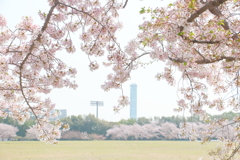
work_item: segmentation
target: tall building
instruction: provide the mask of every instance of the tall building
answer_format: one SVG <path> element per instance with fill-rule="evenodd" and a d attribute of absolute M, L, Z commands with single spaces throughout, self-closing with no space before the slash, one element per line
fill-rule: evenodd
<path fill-rule="evenodd" d="M 131 84 L 130 87 L 130 118 L 133 119 L 137 119 L 137 85 L 135 84 Z"/>

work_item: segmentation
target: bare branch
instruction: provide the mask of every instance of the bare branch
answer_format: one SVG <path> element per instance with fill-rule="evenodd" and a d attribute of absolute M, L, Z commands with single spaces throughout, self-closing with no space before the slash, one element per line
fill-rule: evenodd
<path fill-rule="evenodd" d="M 180 58 L 176 59 L 169 57 L 168 56 L 169 60 L 170 60 L 177 63 L 182 63 L 187 62 L 185 60 L 181 59 Z"/>
<path fill-rule="evenodd" d="M 221 25 L 225 30 L 229 30 L 230 28 L 227 21 L 225 20 L 224 20 L 222 25 Z"/>
<path fill-rule="evenodd" d="M 194 49 L 205 61 L 206 59 L 205 58 L 198 50 Z"/>
<path fill-rule="evenodd" d="M 222 14 L 218 7 L 212 7 L 214 8 L 210 8 L 209 11 L 213 14 L 219 17 L 223 15 Z"/>
<path fill-rule="evenodd" d="M 201 8 L 191 15 L 187 20 L 187 22 L 192 22 L 200 15 L 207 10 L 213 10 L 211 11 L 215 10 L 212 8 L 215 8 L 222 4 L 223 3 L 227 1 L 228 0 L 214 0 L 216 1 L 211 1 L 207 3 Z"/>
<path fill-rule="evenodd" d="M 125 8 L 128 2 L 128 0 L 126 0 L 124 5 L 123 8 Z"/>
<path fill-rule="evenodd" d="M 135 61 L 145 55 L 150 54 L 150 52 L 145 52 L 147 53 L 144 53 L 140 55 L 132 60 L 130 61 L 132 62 L 128 63 L 128 66 L 127 64 L 126 69 Z"/>
<path fill-rule="evenodd" d="M 232 152 L 231 156 L 230 157 L 229 156 L 227 160 L 231 160 L 234 155 L 238 152 L 240 148 L 240 144 L 238 144 L 238 145 Z"/>
<path fill-rule="evenodd" d="M 210 44 L 216 44 L 221 42 L 219 41 L 201 41 L 195 40 L 191 40 L 192 43 L 196 43 L 205 44 L 203 43 Z"/>
<path fill-rule="evenodd" d="M 195 63 L 200 64 L 208 64 L 217 62 L 225 59 L 227 61 L 233 61 L 237 59 L 235 57 L 231 57 L 221 56 L 219 58 L 210 60 L 209 59 L 197 60 L 196 59 Z M 169 61 L 170 60 L 174 62 L 180 63 L 184 63 L 184 62 L 186 63 L 187 61 L 183 59 L 177 58 L 179 59 L 176 59 L 169 57 Z"/>

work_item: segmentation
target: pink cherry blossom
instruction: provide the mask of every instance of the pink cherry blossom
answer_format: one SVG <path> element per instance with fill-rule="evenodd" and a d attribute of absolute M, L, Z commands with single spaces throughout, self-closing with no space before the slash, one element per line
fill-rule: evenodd
<path fill-rule="evenodd" d="M 92 61 L 89 65 L 90 70 L 92 71 L 98 69 L 99 67 L 98 63 L 95 61 L 93 63 Z"/>
<path fill-rule="evenodd" d="M 128 97 L 124 96 L 120 96 L 118 102 L 120 106 L 125 106 L 129 105 L 129 102 Z"/>
<path fill-rule="evenodd" d="M 4 18 L 1 14 L 0 16 L 0 25 L 1 27 L 5 27 L 7 23 L 6 22 L 5 16 Z"/>
<path fill-rule="evenodd" d="M 1 123 L 0 124 L 0 139 L 1 141 L 5 140 L 12 139 L 15 137 L 16 137 L 16 132 L 18 131 L 17 127 L 12 126 L 7 124 Z"/>

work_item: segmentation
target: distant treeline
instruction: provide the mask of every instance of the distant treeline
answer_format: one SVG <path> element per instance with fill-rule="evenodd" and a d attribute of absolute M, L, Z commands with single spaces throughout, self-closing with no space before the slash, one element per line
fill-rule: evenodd
<path fill-rule="evenodd" d="M 88 114 L 90 115 L 86 115 L 70 116 L 60 120 L 65 123 L 68 123 L 70 126 L 70 131 L 75 134 L 78 132 L 85 133 L 89 135 L 94 135 L 91 137 L 97 137 L 100 139 L 102 138 L 97 135 L 106 136 L 108 130 L 118 125 L 132 125 L 136 124 L 141 126 L 144 125 L 149 124 L 153 122 L 160 125 L 166 123 L 166 122 L 170 123 L 175 124 L 178 129 L 181 122 L 201 122 L 201 121 L 198 115 L 196 115 L 189 117 L 174 116 L 168 117 L 163 116 L 161 117 L 145 118 L 147 117 L 140 117 L 136 120 L 137 119 L 123 119 L 117 122 L 111 122 L 104 120 L 98 119 L 92 114 Z M 16 134 L 21 137 L 25 137 L 27 131 L 25 131 L 31 127 L 31 126 L 35 124 L 34 120 L 30 120 L 26 121 L 23 125 L 21 125 L 15 120 L 9 117 L 8 117 L 4 119 L 0 117 L 0 123 L 3 123 L 11 125 L 17 127 L 19 131 Z M 234 117 L 238 115 L 238 113 L 228 112 L 226 112 L 220 115 L 209 115 L 211 119 L 226 118 L 232 120 L 233 118 Z"/>
<path fill-rule="evenodd" d="M 20 124 L 15 120 L 10 117 L 7 117 L 4 119 L 0 117 L 0 123 L 2 123 L 10 125 L 18 128 L 17 136 L 24 137 L 26 136 L 26 132 L 28 131 L 25 131 L 35 124 L 35 121 L 30 119 L 31 120 L 26 121 L 24 124 Z"/>

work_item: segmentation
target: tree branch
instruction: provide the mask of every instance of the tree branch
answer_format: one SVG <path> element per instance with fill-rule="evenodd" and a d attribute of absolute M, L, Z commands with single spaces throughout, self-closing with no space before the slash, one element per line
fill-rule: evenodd
<path fill-rule="evenodd" d="M 191 15 L 187 20 L 187 22 L 192 22 L 200 15 L 207 10 L 211 10 L 213 13 L 214 8 L 218 7 L 218 6 L 227 1 L 228 0 L 214 0 L 216 1 L 211 1 L 207 3 L 201 8 Z"/>
<path fill-rule="evenodd" d="M 194 50 L 204 59 L 202 60 L 206 60 L 204 56 L 197 50 L 194 48 Z"/>
<path fill-rule="evenodd" d="M 203 43 L 210 44 L 216 44 L 221 42 L 219 41 L 201 41 L 195 40 L 191 40 L 192 43 L 196 43 L 205 44 Z"/>
<path fill-rule="evenodd" d="M 128 0 L 126 0 L 124 5 L 123 8 L 125 8 L 128 2 Z"/>
<path fill-rule="evenodd" d="M 44 24 L 41 29 L 41 31 L 38 35 L 37 37 L 32 43 L 29 49 L 29 51 L 26 56 L 23 60 L 19 67 L 20 72 L 19 73 L 19 80 L 20 90 L 23 97 L 27 105 L 34 115 L 38 124 L 41 125 L 41 123 L 38 117 L 34 111 L 24 92 L 24 88 L 25 88 L 23 85 L 23 75 L 22 70 L 25 63 L 26 65 L 26 62 L 31 54 L 32 54 L 32 52 L 35 46 L 35 42 L 40 40 L 41 37 L 43 32 L 45 31 L 49 22 L 53 12 L 55 8 L 59 3 L 58 0 L 55 0 L 55 1 L 54 5 L 50 8 L 49 12 L 45 20 Z M 44 133 L 48 139 L 49 139 L 48 135 L 47 135 L 44 130 Z"/>
<path fill-rule="evenodd" d="M 178 35 L 181 37 L 185 40 L 187 40 L 193 43 L 197 43 L 204 44 L 204 43 L 209 44 L 213 44 L 220 43 L 220 41 L 203 41 L 195 40 L 197 39 L 192 40 L 187 37 L 186 37 L 183 35 Z M 183 26 L 179 26 L 180 31 L 181 33 L 184 29 L 184 27 Z"/>
<path fill-rule="evenodd" d="M 219 56 L 221 57 L 216 59 L 211 60 L 207 59 L 200 60 L 196 60 L 195 63 L 200 64 L 208 64 L 217 62 L 225 59 L 227 61 L 233 61 L 237 59 L 234 57 Z M 169 59 L 170 60 L 177 63 L 186 63 L 187 61 L 183 59 L 177 58 L 179 59 L 173 59 L 175 58 L 168 57 Z"/>
<path fill-rule="evenodd" d="M 131 60 L 132 61 L 128 63 L 125 69 L 126 69 L 135 61 L 145 55 L 150 54 L 150 52 L 145 52 L 147 53 L 144 53 L 135 58 Z"/>

